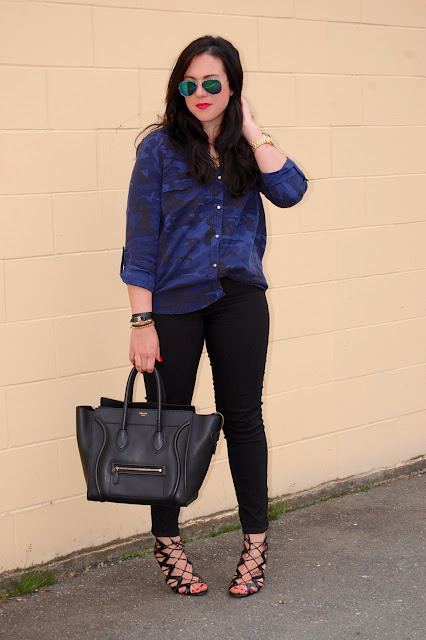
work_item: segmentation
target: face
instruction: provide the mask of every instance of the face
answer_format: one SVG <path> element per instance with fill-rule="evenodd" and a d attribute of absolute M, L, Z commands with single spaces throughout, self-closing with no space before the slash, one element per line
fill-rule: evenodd
<path fill-rule="evenodd" d="M 203 53 L 194 57 L 186 71 L 183 80 L 190 80 L 197 83 L 197 88 L 193 94 L 184 98 L 188 109 L 202 124 L 207 134 L 211 134 L 222 122 L 223 114 L 228 104 L 232 91 L 229 86 L 228 79 L 221 59 L 213 56 L 207 53 Z M 204 80 L 214 78 L 220 80 L 222 84 L 222 90 L 217 94 L 210 94 L 203 88 L 202 83 Z"/>

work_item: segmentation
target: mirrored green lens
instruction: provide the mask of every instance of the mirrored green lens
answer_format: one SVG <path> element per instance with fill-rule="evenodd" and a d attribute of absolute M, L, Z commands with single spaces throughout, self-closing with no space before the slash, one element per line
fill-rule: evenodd
<path fill-rule="evenodd" d="M 221 91 L 222 87 L 221 82 L 217 79 L 208 79 L 204 81 L 203 81 L 202 85 L 203 87 L 208 93 L 213 94 L 217 94 Z"/>
<path fill-rule="evenodd" d="M 179 85 L 179 90 L 181 94 L 181 95 L 187 97 L 191 95 L 195 92 L 197 85 L 195 82 L 191 81 L 182 81 Z"/>

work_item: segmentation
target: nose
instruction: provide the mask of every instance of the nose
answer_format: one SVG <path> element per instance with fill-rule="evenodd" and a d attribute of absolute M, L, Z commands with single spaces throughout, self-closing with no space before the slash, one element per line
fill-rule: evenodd
<path fill-rule="evenodd" d="M 202 85 L 202 81 L 198 82 L 195 94 L 197 98 L 205 97 L 208 94 Z"/>

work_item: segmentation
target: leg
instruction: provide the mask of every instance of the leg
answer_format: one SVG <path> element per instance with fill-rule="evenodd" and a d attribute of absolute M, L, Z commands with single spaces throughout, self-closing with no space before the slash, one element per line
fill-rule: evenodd
<path fill-rule="evenodd" d="M 204 342 L 204 327 L 202 314 L 195 312 L 186 314 L 174 315 L 155 314 L 156 329 L 158 334 L 163 363 L 155 363 L 164 383 L 168 403 L 190 405 L 192 398 L 198 366 Z M 152 533 L 156 536 L 179 536 L 178 518 L 180 511 L 179 507 L 154 505 L 151 509 L 152 521 Z M 156 388 L 153 374 L 144 374 L 148 401 L 156 401 Z"/>
<path fill-rule="evenodd" d="M 265 294 L 261 288 L 223 279 L 226 296 L 206 309 L 206 343 L 212 366 L 217 410 L 225 416 L 224 431 L 227 442 L 231 470 L 238 500 L 240 517 L 244 533 L 255 534 L 265 532 L 268 526 L 267 511 L 267 448 L 261 409 L 261 397 L 268 339 L 269 318 Z"/>
<path fill-rule="evenodd" d="M 191 405 L 192 398 L 199 361 L 204 342 L 204 324 L 202 314 L 197 312 L 181 315 L 166 315 L 154 314 L 163 362 L 156 364 L 164 383 L 168 403 L 173 404 Z M 207 591 L 207 586 L 198 575 L 194 574 L 192 564 L 188 559 L 183 548 L 178 527 L 179 507 L 154 505 L 151 507 L 152 523 L 152 532 L 156 539 L 154 554 L 161 567 L 167 583 L 175 592 L 185 595 L 204 595 Z M 144 374 L 148 402 L 157 400 L 155 382 L 152 375 Z"/>
<path fill-rule="evenodd" d="M 242 284 L 225 279 L 223 283 L 226 296 L 211 307 L 206 325 L 206 340 L 213 371 L 217 409 L 225 416 L 224 431 L 227 441 L 230 466 L 239 505 L 239 512 L 244 534 L 244 548 L 230 588 L 230 594 L 237 597 L 245 597 L 258 591 L 263 584 L 267 549 L 266 532 L 268 527 L 267 474 L 267 448 L 261 409 L 261 400 L 269 327 L 269 316 L 264 291 L 257 287 Z"/>

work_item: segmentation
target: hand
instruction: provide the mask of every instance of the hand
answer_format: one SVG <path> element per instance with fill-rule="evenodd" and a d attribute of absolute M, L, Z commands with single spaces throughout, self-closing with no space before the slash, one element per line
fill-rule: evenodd
<path fill-rule="evenodd" d="M 244 96 L 241 96 L 241 104 L 243 116 L 242 128 L 242 132 L 245 137 L 248 141 L 250 143 L 257 138 L 262 134 L 261 130 L 256 124 L 253 117 L 250 106 Z"/>
<path fill-rule="evenodd" d="M 154 325 L 144 329 L 132 329 L 131 332 L 129 358 L 132 363 L 140 373 L 146 372 L 151 373 L 153 372 L 156 360 L 160 362 L 162 361 L 160 354 L 159 339 Z"/>

